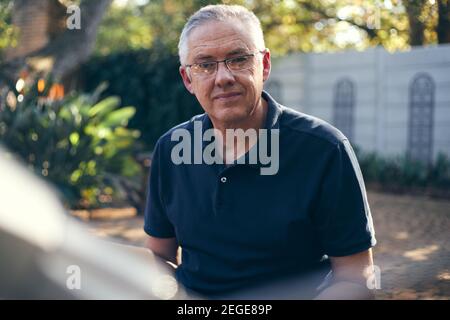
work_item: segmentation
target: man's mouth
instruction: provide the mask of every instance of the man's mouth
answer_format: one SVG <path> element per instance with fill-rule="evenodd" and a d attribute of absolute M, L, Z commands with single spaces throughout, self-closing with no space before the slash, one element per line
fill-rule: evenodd
<path fill-rule="evenodd" d="M 224 101 L 229 100 L 235 99 L 236 98 L 240 96 L 242 94 L 239 92 L 232 92 L 228 93 L 225 93 L 216 95 L 214 98 L 214 100 Z"/>

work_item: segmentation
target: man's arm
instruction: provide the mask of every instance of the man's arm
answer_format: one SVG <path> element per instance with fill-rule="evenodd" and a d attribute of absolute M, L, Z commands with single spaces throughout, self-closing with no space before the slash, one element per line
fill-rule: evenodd
<path fill-rule="evenodd" d="M 373 292 L 368 288 L 367 284 L 368 280 L 372 275 L 368 270 L 372 270 L 373 264 L 372 250 L 368 248 L 368 250 L 352 255 L 340 257 L 330 257 L 332 268 L 333 279 L 330 286 L 325 289 L 315 299 L 373 299 L 374 297 Z"/>
<path fill-rule="evenodd" d="M 148 237 L 146 245 L 153 253 L 169 263 L 174 267 L 178 266 L 177 255 L 178 247 L 178 243 L 176 237 L 170 238 L 160 238 L 149 236 Z"/>

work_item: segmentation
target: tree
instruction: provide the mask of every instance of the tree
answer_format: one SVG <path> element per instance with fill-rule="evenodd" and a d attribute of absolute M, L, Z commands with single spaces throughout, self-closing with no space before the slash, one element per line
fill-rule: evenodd
<path fill-rule="evenodd" d="M 380 44 L 391 50 L 408 47 L 408 22 L 403 5 L 398 0 L 389 7 L 376 0 L 361 1 L 335 0 L 284 0 L 279 1 L 267 0 L 231 0 L 213 1 L 191 0 L 153 0 L 139 6 L 131 2 L 125 7 L 112 6 L 100 28 L 96 52 L 104 54 L 122 50 L 161 45 L 169 49 L 172 53 L 176 54 L 178 38 L 182 28 L 188 17 L 202 6 L 215 3 L 240 4 L 254 11 L 261 21 L 265 34 L 267 44 L 275 55 L 282 55 L 289 52 L 327 51 L 353 47 L 361 49 Z M 125 25 L 119 21 L 127 21 Z M 129 32 L 127 38 L 125 31 Z"/>
<path fill-rule="evenodd" d="M 126 6 L 110 6 L 111 0 L 77 0 L 83 15 L 83 28 L 79 30 L 66 30 L 44 48 L 28 57 L 29 62 L 35 66 L 46 57 L 51 57 L 53 64 L 49 66 L 57 76 L 62 76 L 87 59 L 95 42 L 95 36 L 98 31 L 95 53 L 104 55 L 117 51 L 147 49 L 160 44 L 175 54 L 179 35 L 186 19 L 203 5 L 215 3 L 242 4 L 255 12 L 261 20 L 266 36 L 267 43 L 275 55 L 298 51 L 327 51 L 348 48 L 364 49 L 369 46 L 381 45 L 390 50 L 404 49 L 411 45 L 419 45 L 450 42 L 450 0 L 414 0 L 410 1 L 394 0 L 278 0 L 224 0 L 220 1 L 192 0 L 153 0 L 146 2 L 129 0 Z M 8 17 L 0 25 L 0 51 L 3 43 L 11 41 L 12 30 L 8 24 Z M 18 68 L 23 65 L 23 58 L 2 67 L 2 71 L 15 78 Z M 6 0 L 0 0 L 0 9 L 9 8 Z M 16 3 L 26 4 L 33 0 L 15 0 Z M 67 2 L 63 0 L 42 0 L 53 2 Z M 99 23 L 106 10 L 106 16 L 103 23 Z M 75 46 L 76 42 L 84 45 Z"/>
<path fill-rule="evenodd" d="M 438 2 L 437 0 L 438 6 L 438 21 L 436 29 L 438 41 L 440 43 L 450 43 L 450 1 L 448 0 L 439 0 Z"/>
<path fill-rule="evenodd" d="M 15 58 L 3 64 L 0 68 L 1 76 L 5 79 L 12 81 L 18 78 L 19 73 L 25 65 L 32 72 L 38 72 L 46 74 L 51 73 L 57 79 L 61 79 L 66 75 L 75 70 L 77 66 L 86 61 L 94 48 L 97 30 L 103 15 L 110 4 L 112 0 L 81 0 L 79 3 L 80 12 L 82 16 L 81 29 L 73 29 L 63 28 L 61 32 L 55 35 L 47 45 L 28 55 Z M 21 10 L 35 0 L 15 0 L 14 5 L 14 10 Z M 57 0 L 44 0 L 54 4 L 63 5 Z"/>
<path fill-rule="evenodd" d="M 450 43 L 450 0 L 414 0 L 412 1 L 404 1 L 403 4 L 406 9 L 409 25 L 409 45 L 424 45 L 430 43 L 437 43 L 441 44 L 446 43 Z"/>

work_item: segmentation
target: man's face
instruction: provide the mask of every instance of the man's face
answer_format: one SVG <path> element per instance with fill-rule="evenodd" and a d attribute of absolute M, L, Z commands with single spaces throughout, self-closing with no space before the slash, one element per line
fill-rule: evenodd
<path fill-rule="evenodd" d="M 256 53 L 252 59 L 254 62 L 251 68 L 238 71 L 230 71 L 223 63 L 219 63 L 217 71 L 210 75 L 199 75 L 192 72 L 183 66 L 179 68 L 186 88 L 197 98 L 204 110 L 209 115 L 213 122 L 228 123 L 238 123 L 247 119 L 252 115 L 259 103 L 264 81 L 268 78 L 270 71 L 270 52 L 259 53 L 263 48 L 257 48 L 248 27 L 236 20 L 231 20 L 224 22 L 210 22 L 196 28 L 192 31 L 188 40 L 188 54 L 186 64 L 198 63 L 222 60 L 252 53 Z"/>

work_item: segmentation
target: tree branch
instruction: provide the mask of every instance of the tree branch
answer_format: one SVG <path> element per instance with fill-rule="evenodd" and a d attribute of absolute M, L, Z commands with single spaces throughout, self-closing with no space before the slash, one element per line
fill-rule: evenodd
<path fill-rule="evenodd" d="M 346 22 L 366 32 L 370 39 L 373 39 L 377 37 L 377 34 L 375 29 L 370 28 L 365 25 L 357 23 L 354 20 L 350 19 L 342 19 L 336 16 L 331 15 L 326 12 L 327 11 L 322 8 L 318 7 L 311 2 L 302 2 L 299 4 L 305 8 L 305 9 L 316 13 L 320 15 L 322 19 L 335 19 L 342 22 Z"/>

